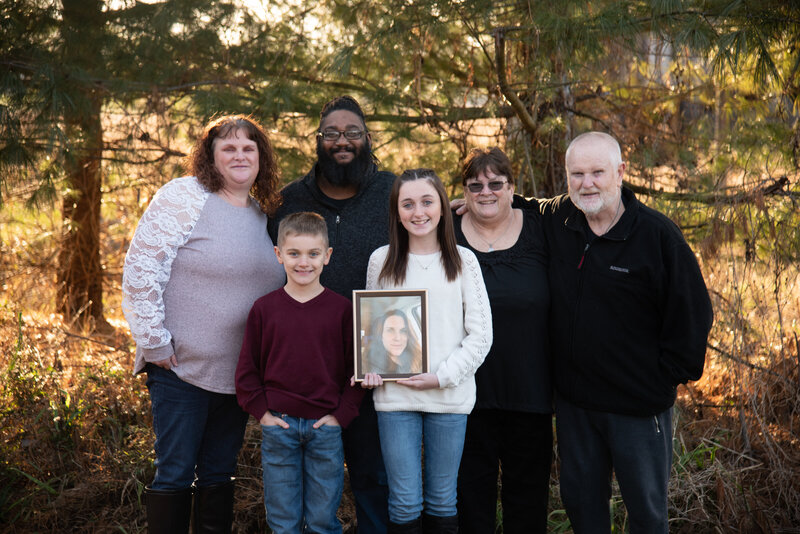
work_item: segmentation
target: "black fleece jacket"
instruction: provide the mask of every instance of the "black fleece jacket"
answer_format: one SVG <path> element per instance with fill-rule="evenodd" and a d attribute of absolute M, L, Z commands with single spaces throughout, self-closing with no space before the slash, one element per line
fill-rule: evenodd
<path fill-rule="evenodd" d="M 542 201 L 540 205 L 550 257 L 549 278 L 551 297 L 550 325 L 556 389 L 567 400 L 585 409 L 640 416 L 656 414 L 674 405 L 677 384 L 699 379 L 703 371 L 707 339 L 713 320 L 711 303 L 697 260 L 678 227 L 664 215 L 638 202 L 631 190 L 623 188 L 624 213 L 617 224 L 605 235 L 597 237 L 589 231 L 585 217 L 565 195 Z"/>
<path fill-rule="evenodd" d="M 287 185 L 282 190 L 283 203 L 269 222 L 269 234 L 277 244 L 277 231 L 280 220 L 287 215 L 302 211 L 311 211 L 323 216 L 328 226 L 330 245 L 333 249 L 330 262 L 323 270 L 321 277 L 322 285 L 351 300 L 353 289 L 365 289 L 366 272 L 370 255 L 375 249 L 388 243 L 388 201 L 391 188 L 395 176 L 390 172 L 380 171 L 372 164 L 360 189 L 354 197 L 342 200 L 331 199 L 322 193 L 316 181 L 317 165 L 305 176 Z"/>

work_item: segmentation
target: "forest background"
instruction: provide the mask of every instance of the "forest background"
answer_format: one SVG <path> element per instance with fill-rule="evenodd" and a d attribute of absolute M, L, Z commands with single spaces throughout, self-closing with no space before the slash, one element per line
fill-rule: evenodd
<path fill-rule="evenodd" d="M 121 266 L 135 225 L 158 186 L 184 173 L 181 160 L 207 120 L 218 113 L 245 112 L 263 121 L 275 145 L 284 182 L 304 174 L 315 160 L 315 130 L 321 105 L 336 94 L 352 94 L 364 106 L 383 168 L 433 167 L 448 183 L 452 196 L 459 196 L 458 163 L 473 146 L 499 145 L 511 156 L 520 194 L 544 197 L 565 191 L 563 153 L 570 138 L 589 129 L 607 130 L 620 140 L 628 167 L 627 181 L 645 203 L 666 213 L 683 229 L 701 264 L 716 309 L 704 378 L 679 389 L 670 498 L 671 532 L 800 532 L 800 380 L 798 351 L 800 226 L 797 204 L 800 193 L 800 4 L 782 0 L 564 0 L 554 3 L 531 0 L 258 0 L 238 1 L 184 0 L 18 0 L 0 4 L 0 485 L 0 530 L 7 532 L 145 532 L 142 492 L 154 473 L 149 401 L 142 378 L 132 377 L 133 345 L 120 310 Z M 240 460 L 235 532 L 265 532 L 257 430 L 251 425 Z M 553 470 L 550 531 L 571 532 L 558 496 L 558 478 Z M 628 519 L 617 491 L 611 502 L 616 532 L 624 532 Z M 339 512 L 347 533 L 354 531 L 353 507 L 347 494 Z"/>

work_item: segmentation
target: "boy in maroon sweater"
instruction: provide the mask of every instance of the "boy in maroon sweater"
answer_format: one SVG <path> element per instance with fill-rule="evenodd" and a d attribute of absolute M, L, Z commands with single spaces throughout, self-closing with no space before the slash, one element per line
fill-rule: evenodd
<path fill-rule="evenodd" d="M 357 415 L 363 389 L 349 385 L 353 370 L 352 304 L 349 300 L 322 286 L 319 277 L 331 254 L 326 224 L 322 216 L 300 211 L 281 220 L 275 252 L 287 275 L 286 286 L 258 299 L 250 310 L 236 374 L 236 392 L 240 406 L 260 421 L 262 428 L 262 460 L 265 504 L 268 525 L 275 534 L 304 532 L 341 533 L 342 529 L 336 515 L 343 489 L 343 453 L 341 432 Z"/>

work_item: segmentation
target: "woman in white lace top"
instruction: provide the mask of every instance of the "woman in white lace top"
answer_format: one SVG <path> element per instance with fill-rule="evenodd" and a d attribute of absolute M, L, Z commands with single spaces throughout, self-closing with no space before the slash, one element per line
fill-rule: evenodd
<path fill-rule="evenodd" d="M 172 180 L 158 191 L 140 220 L 125 260 L 123 279 L 123 310 L 136 344 L 135 373 L 146 372 L 151 399 L 155 436 L 156 474 L 145 494 L 149 532 L 187 532 L 193 495 L 196 531 L 231 532 L 233 497 L 233 477 L 248 415 L 236 404 L 234 376 L 249 308 L 257 298 L 283 285 L 284 273 L 277 261 L 267 229 L 267 215 L 278 205 L 278 179 L 274 154 L 264 130 L 253 119 L 239 115 L 221 117 L 208 124 L 187 161 L 193 175 Z"/>

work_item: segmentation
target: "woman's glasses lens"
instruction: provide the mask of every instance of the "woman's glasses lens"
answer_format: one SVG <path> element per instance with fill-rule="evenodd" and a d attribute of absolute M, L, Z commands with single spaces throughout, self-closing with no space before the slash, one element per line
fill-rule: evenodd
<path fill-rule="evenodd" d="M 490 191 L 497 192 L 495 191 L 500 191 L 507 182 L 503 181 L 491 181 L 486 184 Z M 469 191 L 473 193 L 480 193 L 484 189 L 484 184 L 477 182 L 473 182 L 466 185 Z"/>

